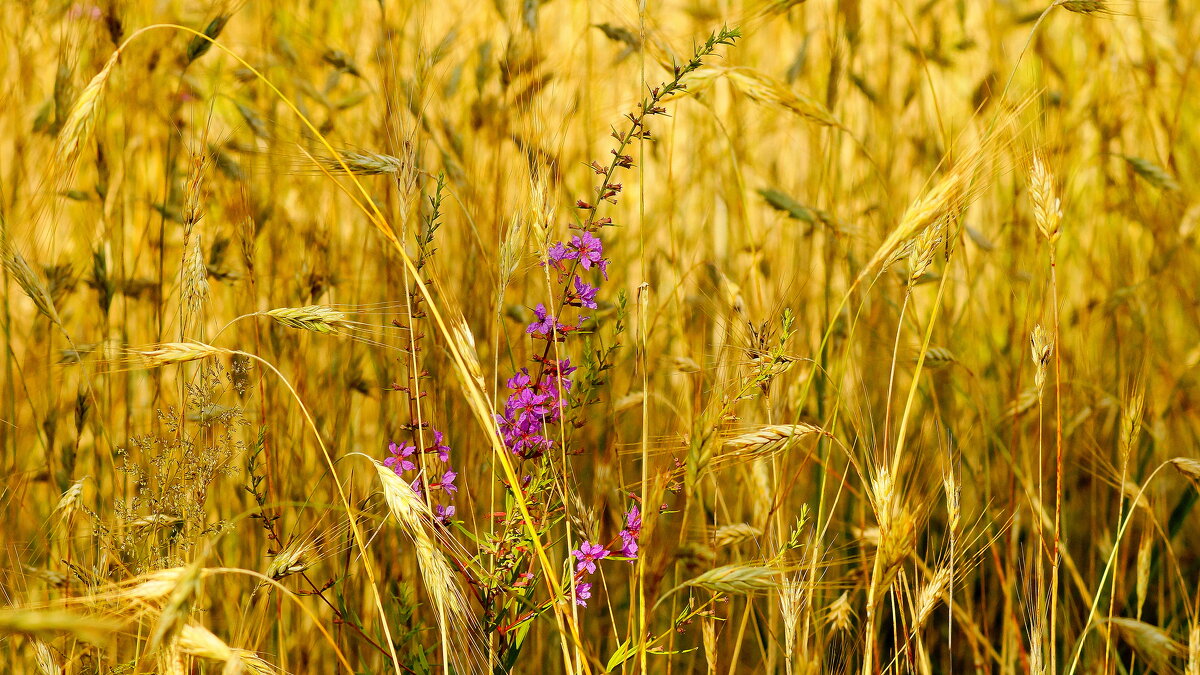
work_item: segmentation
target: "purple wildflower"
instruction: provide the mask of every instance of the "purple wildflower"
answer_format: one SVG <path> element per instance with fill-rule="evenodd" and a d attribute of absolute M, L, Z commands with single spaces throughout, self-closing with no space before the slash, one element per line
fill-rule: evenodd
<path fill-rule="evenodd" d="M 447 470 L 443 475 L 439 482 L 431 483 L 430 487 L 434 489 L 440 488 L 449 494 L 453 494 L 457 492 L 457 486 L 453 485 L 458 474 L 452 470 Z"/>
<path fill-rule="evenodd" d="M 400 475 L 407 471 L 411 471 L 416 469 L 415 463 L 408 459 L 414 454 L 416 450 L 415 446 L 407 444 L 400 446 L 393 442 L 389 444 L 389 451 L 393 456 L 385 459 L 384 464 L 390 468 L 398 475 Z"/>
<path fill-rule="evenodd" d="M 553 329 L 556 323 L 554 317 L 550 315 L 543 303 L 539 303 L 534 310 L 538 320 L 528 326 L 525 333 L 543 336 L 548 335 Z"/>
<path fill-rule="evenodd" d="M 626 528 L 636 535 L 639 534 L 642 526 L 642 517 L 638 507 L 636 504 L 631 506 L 626 515 Z"/>
<path fill-rule="evenodd" d="M 607 268 L 608 262 L 603 256 L 603 246 L 601 240 L 586 230 L 581 236 L 573 236 L 568 248 L 576 253 L 583 269 L 591 269 L 595 267 L 599 267 L 607 280 Z"/>
<path fill-rule="evenodd" d="M 518 420 L 523 421 L 538 420 L 550 413 L 551 408 L 546 405 L 551 395 L 537 393 L 531 389 L 525 388 L 507 398 L 506 409 L 512 413 L 519 413 Z"/>
<path fill-rule="evenodd" d="M 592 597 L 591 590 L 592 584 L 588 582 L 581 582 L 576 585 L 575 591 L 576 599 L 575 601 L 577 605 L 587 607 L 587 602 L 586 601 Z"/>
<path fill-rule="evenodd" d="M 642 516 L 637 504 L 631 506 L 625 517 L 625 521 L 626 527 L 618 533 L 622 541 L 622 547 L 619 551 L 621 555 L 632 559 L 636 558 L 639 551 L 638 540 L 642 526 Z"/>
<path fill-rule="evenodd" d="M 434 444 L 426 450 L 436 452 L 440 461 L 448 463 L 450 460 L 449 455 L 451 448 L 444 443 L 444 434 L 440 431 L 433 429 Z"/>
<path fill-rule="evenodd" d="M 531 382 L 531 379 L 526 368 L 522 368 L 522 370 L 514 375 L 507 381 L 507 385 L 510 390 L 518 391 L 529 386 Z"/>
<path fill-rule="evenodd" d="M 618 551 L 623 557 L 636 558 L 639 548 L 637 542 L 636 535 L 628 530 L 621 530 L 620 535 L 622 542 L 622 548 Z"/>
<path fill-rule="evenodd" d="M 434 506 L 434 511 L 436 519 L 443 524 L 449 525 L 456 512 L 456 508 L 452 505 L 444 506 L 439 504 Z"/>
<path fill-rule="evenodd" d="M 575 302 L 580 306 L 597 310 L 596 295 L 599 287 L 591 286 L 576 276 L 574 280 L 575 289 L 573 294 Z"/>
<path fill-rule="evenodd" d="M 562 263 L 566 260 L 579 259 L 579 252 L 570 250 L 561 242 L 556 242 L 549 250 L 548 255 L 550 263 L 561 269 Z"/>
<path fill-rule="evenodd" d="M 610 552 L 603 546 L 599 544 L 593 544 L 586 540 L 581 543 L 580 548 L 571 552 L 578 560 L 576 571 L 582 573 L 585 569 L 589 574 L 596 572 L 596 562 L 609 556 Z"/>

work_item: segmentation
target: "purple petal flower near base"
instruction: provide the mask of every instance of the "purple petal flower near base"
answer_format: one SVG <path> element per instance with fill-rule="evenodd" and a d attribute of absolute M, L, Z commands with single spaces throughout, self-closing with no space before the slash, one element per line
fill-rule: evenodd
<path fill-rule="evenodd" d="M 582 606 L 587 607 L 587 602 L 586 601 L 592 597 L 591 590 L 593 584 L 586 582 L 581 582 L 575 586 L 576 604 Z"/>
<path fill-rule="evenodd" d="M 583 541 L 578 549 L 571 552 L 578 560 L 576 572 L 586 571 L 590 574 L 596 572 L 596 562 L 609 556 L 610 552 L 603 546 L 599 544 L 593 544 L 586 540 Z"/>

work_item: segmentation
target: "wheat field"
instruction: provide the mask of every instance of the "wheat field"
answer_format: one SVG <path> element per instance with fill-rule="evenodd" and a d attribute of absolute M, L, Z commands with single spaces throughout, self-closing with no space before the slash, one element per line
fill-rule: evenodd
<path fill-rule="evenodd" d="M 1200 137 L 1200 5 L 1189 0 L 562 0 L 424 1 L 5 0 L 0 31 L 0 237 L 3 365 L 0 374 L 0 672 L 25 674 L 340 673 L 987 673 L 1200 673 L 1200 391 Z"/>

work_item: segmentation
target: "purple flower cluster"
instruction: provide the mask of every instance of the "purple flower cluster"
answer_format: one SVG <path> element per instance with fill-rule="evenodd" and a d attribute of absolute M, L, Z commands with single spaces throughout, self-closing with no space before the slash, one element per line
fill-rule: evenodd
<path fill-rule="evenodd" d="M 621 555 L 630 558 L 631 561 L 637 558 L 639 548 L 638 543 L 642 526 L 642 517 L 637 504 L 631 506 L 625 517 L 625 527 L 620 531 L 619 535 L 622 541 L 622 547 L 619 551 Z"/>
<path fill-rule="evenodd" d="M 438 492 L 445 496 L 447 501 L 452 501 L 458 489 L 455 483 L 458 475 L 450 465 L 450 447 L 445 444 L 444 434 L 434 428 L 433 433 L 433 443 L 421 451 L 424 454 L 433 454 L 446 466 L 438 479 L 427 483 L 431 494 Z M 416 446 L 408 443 L 400 444 L 390 442 L 388 449 L 391 456 L 385 459 L 383 463 L 394 471 L 398 476 L 405 478 L 405 473 L 418 472 L 418 464 L 412 459 L 417 453 Z M 435 517 L 444 524 L 449 524 L 457 509 L 451 504 L 438 504 L 433 505 Z M 411 478 L 412 489 L 420 494 L 424 494 L 424 476 L 419 474 Z"/>
<path fill-rule="evenodd" d="M 566 266 L 566 261 L 571 260 L 578 261 L 581 267 L 586 270 L 599 268 L 606 280 L 609 261 L 603 257 L 603 246 L 600 239 L 590 232 L 585 231 L 580 235 L 576 235 L 572 237 L 569 243 L 557 242 L 549 249 L 549 259 L 551 264 L 564 274 L 568 273 Z"/>
<path fill-rule="evenodd" d="M 527 459 L 540 457 L 554 445 L 546 430 L 547 425 L 560 421 L 572 383 L 570 376 L 576 369 L 567 357 L 559 361 L 542 356 L 534 358 L 540 365 L 538 376 L 532 376 L 525 367 L 507 381 L 510 392 L 502 414 L 497 414 L 496 419 L 506 447 L 515 455 Z M 607 278 L 608 259 L 604 258 L 602 241 L 588 230 L 566 242 L 557 242 L 550 247 L 547 264 L 558 270 L 560 283 L 570 274 L 572 283 L 566 285 L 562 306 L 596 309 L 598 288 L 588 283 L 575 273 L 578 268 L 585 270 L 598 269 Z M 573 324 L 564 323 L 540 302 L 534 309 L 535 319 L 526 329 L 526 333 L 537 339 L 562 341 L 566 335 L 579 329 L 590 317 L 582 316 Z"/>
<path fill-rule="evenodd" d="M 562 394 L 570 391 L 572 383 L 569 377 L 577 369 L 570 365 L 570 358 L 559 361 L 545 359 L 538 382 L 533 381 L 527 369 L 523 369 L 507 381 L 507 385 L 511 392 L 506 402 L 503 414 L 495 415 L 506 446 L 512 453 L 523 458 L 532 458 L 542 455 L 552 447 L 553 441 L 544 434 L 546 426 L 561 419 L 564 404 Z"/>
<path fill-rule="evenodd" d="M 585 540 L 580 544 L 579 548 L 570 552 L 576 558 L 575 579 L 575 588 L 576 604 L 586 606 L 591 596 L 592 583 L 584 581 L 585 575 L 595 574 L 597 568 L 597 562 L 614 554 L 608 547 Z M 633 504 L 625 515 L 625 526 L 619 533 L 621 547 L 615 550 L 616 555 L 628 558 L 631 563 L 637 558 L 639 549 L 638 542 L 642 526 L 642 517 L 638 506 Z"/>

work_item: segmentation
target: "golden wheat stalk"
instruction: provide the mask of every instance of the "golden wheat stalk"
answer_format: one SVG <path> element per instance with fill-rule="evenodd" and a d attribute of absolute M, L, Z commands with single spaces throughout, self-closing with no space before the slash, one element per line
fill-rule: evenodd
<path fill-rule="evenodd" d="M 780 588 L 779 570 L 773 567 L 743 564 L 738 563 L 722 566 L 707 571 L 685 582 L 683 586 L 691 587 L 729 594 L 748 594 Z"/>
<path fill-rule="evenodd" d="M 61 496 L 52 513 L 52 517 L 57 516 L 63 521 L 70 521 L 80 504 L 80 499 L 83 486 L 88 477 L 85 476 L 73 482 Z"/>
<path fill-rule="evenodd" d="M 714 542 L 717 547 L 725 547 L 733 545 L 758 538 L 764 534 L 762 530 L 748 523 L 737 523 L 718 527 L 714 533 Z"/>
<path fill-rule="evenodd" d="M 33 302 L 37 310 L 54 324 L 60 326 L 62 325 L 52 297 L 44 281 L 32 268 L 24 257 L 14 248 L 10 245 L 0 255 L 4 268 L 11 274 L 27 297 Z"/>
<path fill-rule="evenodd" d="M 156 345 L 152 349 L 134 350 L 134 353 L 142 357 L 147 367 L 158 367 L 202 360 L 223 355 L 233 355 L 233 351 L 198 342 L 180 342 L 176 343 L 163 343 Z"/>
<path fill-rule="evenodd" d="M 766 425 L 756 430 L 730 439 L 723 445 L 730 455 L 761 457 L 777 453 L 788 447 L 792 442 L 813 434 L 831 435 L 819 427 L 809 424 L 801 423 L 786 425 Z"/>
<path fill-rule="evenodd" d="M 183 273 L 183 292 L 188 312 L 192 315 L 197 315 L 209 297 L 209 290 L 208 273 L 202 245 L 202 237 L 198 234 L 194 234 L 191 249 L 186 255 Z"/>
<path fill-rule="evenodd" d="M 89 140 L 94 127 L 97 110 L 103 96 L 106 84 L 113 71 L 121 53 L 120 49 L 114 51 L 100 71 L 92 78 L 82 92 L 69 113 L 60 130 L 55 152 L 56 164 L 69 172 L 74 166 L 82 146 Z"/>
<path fill-rule="evenodd" d="M 958 362 L 958 360 L 954 353 L 948 348 L 933 346 L 928 349 L 925 353 L 924 368 L 934 370 L 944 368 Z"/>
<path fill-rule="evenodd" d="M 198 557 L 196 562 L 186 568 L 177 577 L 148 642 L 149 647 L 152 651 L 159 646 L 169 644 L 176 638 L 183 627 L 187 624 L 194 605 L 201 593 L 204 570 Z"/>
<path fill-rule="evenodd" d="M 725 77 L 736 89 L 758 103 L 794 114 L 819 125 L 840 128 L 844 127 L 822 103 L 813 98 L 794 90 L 785 84 L 759 71 L 745 67 L 725 68 Z"/>
<path fill-rule="evenodd" d="M 951 569 L 948 565 L 937 569 L 927 583 L 919 590 L 916 600 L 916 619 L 914 630 L 920 629 L 924 625 L 938 604 L 945 596 L 951 580 Z"/>
<path fill-rule="evenodd" d="M 1060 0 L 1059 5 L 1065 9 L 1074 13 L 1087 15 L 1106 14 L 1112 14 L 1111 10 L 1108 4 L 1105 0 Z"/>
<path fill-rule="evenodd" d="M 380 153 L 341 151 L 338 154 L 340 159 L 332 157 L 319 156 L 315 159 L 326 169 L 332 173 L 343 173 L 347 172 L 356 175 L 404 174 L 410 170 L 412 163 L 397 157 Z"/>
<path fill-rule="evenodd" d="M 353 324 L 349 321 L 344 313 L 324 305 L 310 305 L 302 307 L 283 307 L 264 311 L 259 314 L 269 317 L 280 324 L 290 328 L 328 334 L 338 334 L 340 330 L 352 328 Z"/>
<path fill-rule="evenodd" d="M 216 661 L 225 664 L 222 675 L 231 675 L 235 673 L 250 673 L 254 675 L 268 675 L 277 672 L 273 666 L 264 660 L 255 652 L 230 646 L 206 628 L 196 623 L 187 623 L 180 631 L 176 645 L 183 653 L 199 658 Z"/>
<path fill-rule="evenodd" d="M 1058 195 L 1053 176 L 1046 164 L 1044 157 L 1036 152 L 1032 155 L 1030 175 L 1030 199 L 1033 205 L 1036 224 L 1044 238 L 1052 245 L 1056 243 L 1060 236 L 1060 227 L 1062 218 L 1061 201 Z"/>
<path fill-rule="evenodd" d="M 385 500 L 393 517 L 402 531 L 412 542 L 424 584 L 436 608 L 439 625 L 443 633 L 454 640 L 456 648 L 449 657 L 457 669 L 463 672 L 470 670 L 475 659 L 478 627 L 456 577 L 445 556 L 434 544 L 434 517 L 420 495 L 391 469 L 379 462 L 372 460 L 376 468 Z"/>
<path fill-rule="evenodd" d="M 1186 457 L 1177 457 L 1169 460 L 1172 466 L 1182 475 L 1195 484 L 1197 489 L 1200 490 L 1200 460 Z"/>
<path fill-rule="evenodd" d="M 102 644 L 123 627 L 122 623 L 114 619 L 59 610 L 16 608 L 0 609 L 0 634 L 21 634 L 34 636 L 47 637 L 63 633 L 71 635 L 82 641 L 94 644 Z"/>
<path fill-rule="evenodd" d="M 1107 619 L 1106 622 L 1117 628 L 1119 633 L 1123 636 L 1140 656 L 1146 660 L 1155 671 L 1160 673 L 1177 672 L 1172 663 L 1173 659 L 1183 656 L 1187 649 L 1159 627 L 1139 620 L 1118 617 Z"/>

